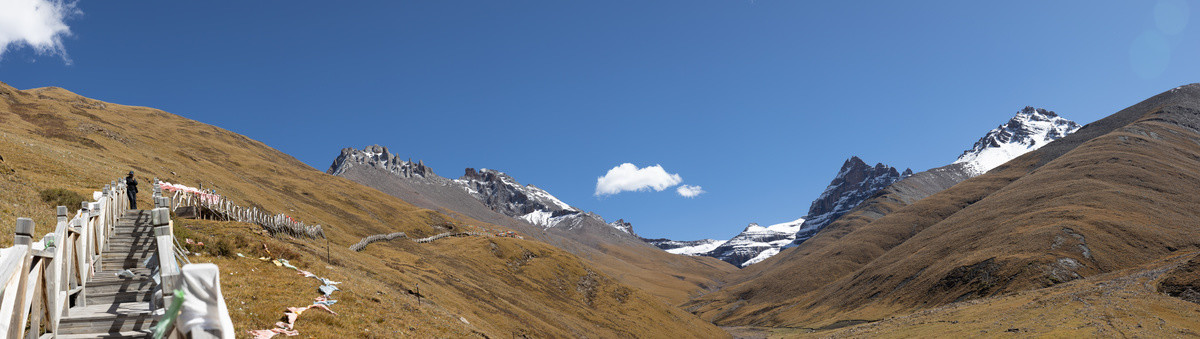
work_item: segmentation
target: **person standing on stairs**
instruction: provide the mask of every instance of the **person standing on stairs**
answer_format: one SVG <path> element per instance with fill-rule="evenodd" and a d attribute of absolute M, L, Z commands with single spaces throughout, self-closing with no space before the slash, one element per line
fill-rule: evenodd
<path fill-rule="evenodd" d="M 137 206 L 136 195 L 138 191 L 137 188 L 138 182 L 134 176 L 134 172 L 130 171 L 125 179 L 130 209 L 136 210 Z"/>

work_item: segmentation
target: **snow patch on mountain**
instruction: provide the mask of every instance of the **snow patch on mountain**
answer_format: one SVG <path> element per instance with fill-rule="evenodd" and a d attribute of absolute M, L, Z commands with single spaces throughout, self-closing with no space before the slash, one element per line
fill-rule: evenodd
<path fill-rule="evenodd" d="M 1039 148 L 1078 130 L 1082 126 L 1075 122 L 1064 118 L 1051 111 L 1027 106 L 1007 122 L 990 131 L 982 138 L 975 143 L 971 149 L 965 151 L 954 163 L 964 163 L 971 171 L 973 177 L 987 172 L 1021 155 Z"/>
<path fill-rule="evenodd" d="M 766 226 L 761 226 L 755 223 L 749 224 L 744 230 L 734 237 L 717 246 L 710 251 L 699 255 L 711 256 L 741 267 L 762 261 L 779 252 L 779 250 L 793 241 L 805 219 L 798 219 L 793 221 Z M 764 257 L 763 253 L 768 253 Z"/>
<path fill-rule="evenodd" d="M 779 253 L 784 248 L 795 246 L 806 240 L 883 189 L 912 175 L 911 168 L 902 172 L 881 163 L 871 167 L 857 157 L 852 157 L 845 162 L 832 181 L 812 204 L 804 218 L 793 222 L 763 227 L 753 223 L 741 233 L 707 252 L 694 254 L 715 257 L 742 267 L 759 262 Z M 1081 128 L 1079 124 L 1061 117 L 1051 111 L 1027 106 L 1010 120 L 989 132 L 970 149 L 964 152 L 955 163 L 963 163 L 966 173 L 961 174 L 966 177 L 980 175 L 1012 159 L 1072 133 Z M 781 232 L 791 232 L 785 236 Z"/>
<path fill-rule="evenodd" d="M 546 191 L 533 185 L 522 185 L 509 175 L 499 171 L 488 169 L 477 170 L 470 168 L 466 169 L 464 175 L 458 179 L 452 180 L 437 175 L 420 161 L 404 160 L 393 154 L 385 146 L 373 145 L 360 150 L 345 147 L 326 173 L 339 175 L 354 167 L 367 166 L 383 170 L 401 178 L 414 182 L 445 185 L 459 187 L 492 209 L 500 213 L 544 228 L 557 227 L 571 228 L 584 224 L 583 220 L 587 219 L 607 224 L 617 230 L 627 234 L 634 234 L 632 226 L 622 220 L 610 223 L 605 222 L 600 216 L 572 207 Z"/>
<path fill-rule="evenodd" d="M 694 256 L 703 254 L 709 252 L 727 242 L 727 240 L 722 240 L 706 239 L 691 241 L 678 241 L 666 239 L 642 239 L 648 243 L 673 254 L 690 255 Z"/>

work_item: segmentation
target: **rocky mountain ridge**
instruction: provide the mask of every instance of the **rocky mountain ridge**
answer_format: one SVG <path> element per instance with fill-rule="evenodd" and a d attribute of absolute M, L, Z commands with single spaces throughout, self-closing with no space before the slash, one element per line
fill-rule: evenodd
<path fill-rule="evenodd" d="M 880 190 L 892 184 L 913 174 L 912 169 L 905 169 L 902 173 L 893 167 L 879 163 L 872 167 L 868 165 L 857 156 L 853 156 L 844 163 L 836 176 L 818 198 L 813 201 L 805 218 L 805 222 L 796 233 L 794 243 L 802 242 L 830 223 L 843 215 Z"/>
<path fill-rule="evenodd" d="M 418 182 L 459 187 L 496 212 L 518 219 L 543 228 L 560 227 L 570 229 L 586 223 L 592 224 L 596 223 L 605 224 L 621 232 L 635 236 L 632 225 L 622 220 L 610 223 L 595 213 L 582 211 L 563 202 L 548 192 L 533 185 L 522 185 L 515 179 L 503 172 L 491 169 L 481 169 L 467 168 L 460 178 L 452 180 L 437 175 L 420 161 L 415 163 L 410 160 L 405 161 L 389 151 L 387 147 L 373 144 L 362 149 L 344 148 L 327 171 L 327 173 L 336 175 L 344 173 L 350 168 L 358 166 L 368 166 L 383 170 L 399 177 Z"/>
<path fill-rule="evenodd" d="M 974 144 L 972 148 L 963 152 L 954 163 L 964 163 L 971 172 L 972 176 L 982 174 L 1018 156 L 1041 147 L 1076 131 L 1082 126 L 1077 123 L 1061 117 L 1054 112 L 1045 109 L 1026 106 L 1007 122 L 991 130 Z"/>
<path fill-rule="evenodd" d="M 802 224 L 790 234 L 763 235 L 761 230 L 748 226 L 747 230 L 758 234 L 740 233 L 732 239 L 707 252 L 680 251 L 684 254 L 711 256 L 743 267 L 764 260 L 788 247 L 802 243 L 885 188 L 913 176 L 913 170 L 907 169 L 902 172 L 881 163 L 871 166 L 855 156 L 846 160 L 837 174 L 820 196 L 812 202 Z M 952 164 L 919 173 L 919 179 L 902 188 L 902 191 L 919 191 L 921 196 L 927 196 L 953 184 L 984 173 L 1014 158 L 1079 130 L 1080 125 L 1049 110 L 1027 106 L 1005 123 L 987 133 Z M 776 246 L 770 245 L 789 237 L 791 242 Z M 672 244 L 672 241 L 659 241 L 654 245 L 665 244 Z M 768 240 L 764 242 L 752 241 L 759 238 Z"/>
<path fill-rule="evenodd" d="M 798 246 L 734 274 L 728 286 L 683 305 L 690 311 L 723 326 L 750 325 L 818 328 L 855 319 L 898 319 L 899 315 L 977 303 L 975 299 L 1059 291 L 1066 285 L 1107 286 L 1104 276 L 1115 277 L 1150 268 L 1172 266 L 1195 255 L 1200 236 L 1195 232 L 1200 201 L 1192 192 L 1200 186 L 1200 83 L 1172 89 L 1133 105 L 981 174 L 936 191 L 910 185 L 910 178 L 899 182 Z M 1090 287 L 1083 295 L 1099 297 L 1090 302 L 1073 297 L 1050 303 L 1043 293 L 1030 301 L 1007 305 L 1012 314 L 978 313 L 960 320 L 1009 321 L 1008 327 L 1027 335 L 1062 335 L 1065 321 L 1077 321 L 1080 327 L 1092 318 L 1071 310 L 1054 317 L 1030 314 L 1034 305 L 1091 307 L 1131 300 L 1154 300 L 1156 306 L 1118 310 L 1132 328 L 1162 315 L 1166 305 L 1187 307 L 1185 312 L 1197 312 L 1196 306 L 1183 300 L 1170 300 L 1170 291 L 1155 290 L 1156 274 L 1133 273 L 1124 285 L 1146 286 L 1146 297 L 1114 294 Z M 1051 319 L 1041 334 L 1028 334 L 1029 319 Z M 1115 321 L 1089 336 L 1129 335 L 1112 326 Z M 1160 334 L 1147 337 L 1172 337 L 1176 334 Z"/>
<path fill-rule="evenodd" d="M 395 155 L 390 153 L 385 146 L 373 145 L 360 150 L 349 148 L 344 148 L 326 173 L 338 176 L 354 166 L 369 166 L 384 170 L 398 176 L 409 178 L 422 178 L 433 181 L 444 182 L 445 178 L 438 176 L 419 159 L 415 164 L 410 158 L 406 161 Z"/>
<path fill-rule="evenodd" d="M 661 249 L 673 254 L 694 255 L 698 255 L 709 252 L 728 241 L 724 240 L 706 239 L 690 241 L 679 241 L 662 238 L 652 239 L 642 238 L 642 240 Z"/>
<path fill-rule="evenodd" d="M 635 234 L 631 224 L 623 220 L 607 222 L 600 216 L 571 206 L 538 187 L 522 184 L 508 174 L 490 169 L 466 170 L 460 179 L 448 179 L 432 174 L 422 177 L 400 175 L 396 172 L 358 162 L 370 158 L 354 154 L 370 152 L 379 153 L 375 158 L 397 158 L 383 147 L 370 147 L 364 150 L 347 149 L 330 168 L 329 172 L 426 209 L 464 218 L 465 228 L 481 222 L 507 227 L 528 239 L 543 242 L 570 252 L 596 265 L 599 269 L 623 282 L 642 289 L 672 304 L 677 304 L 721 284 L 724 276 L 736 270 L 734 266 L 713 258 L 671 254 L 645 242 Z"/>
<path fill-rule="evenodd" d="M 799 219 L 795 221 L 771 225 L 764 227 L 754 223 L 749 224 L 742 232 L 711 251 L 703 254 L 717 258 L 740 267 L 744 267 L 759 262 L 776 254 L 785 246 L 793 242 L 805 219 Z"/>
<path fill-rule="evenodd" d="M 880 190 L 913 174 L 910 168 L 901 172 L 893 167 L 880 163 L 873 166 L 868 165 L 855 155 L 846 160 L 829 185 L 818 198 L 814 200 L 806 217 L 797 220 L 764 227 L 754 223 L 749 224 L 742 232 L 707 252 L 691 254 L 714 257 L 738 266 L 743 267 L 759 262 L 777 254 L 784 248 L 803 241 Z M 671 242 L 659 242 L 666 245 Z"/>

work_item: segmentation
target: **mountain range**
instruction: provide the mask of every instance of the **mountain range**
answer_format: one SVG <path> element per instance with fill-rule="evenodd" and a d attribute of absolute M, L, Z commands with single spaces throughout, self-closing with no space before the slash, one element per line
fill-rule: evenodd
<path fill-rule="evenodd" d="M 751 224 L 730 240 L 678 241 L 640 238 L 629 222 L 604 218 L 564 202 L 547 191 L 493 169 L 466 168 L 456 180 L 440 176 L 426 162 L 403 159 L 382 145 L 343 149 L 324 173 L 251 138 L 156 109 L 99 102 L 56 87 L 21 90 L 0 84 L 0 232 L 12 232 L 16 216 L 33 216 L 38 234 L 54 225 L 53 208 L 61 203 L 43 192 L 84 196 L 133 168 L 141 179 L 159 178 L 216 191 L 236 204 L 279 213 L 325 227 L 326 239 L 293 238 L 238 221 L 174 219 L 176 236 L 210 245 L 187 245 L 193 261 L 218 263 L 228 311 L 238 330 L 272 328 L 284 309 L 312 302 L 312 283 L 270 261 L 283 258 L 303 270 L 341 282 L 335 313 L 305 313 L 295 328 L 310 337 L 652 337 L 715 338 L 735 336 L 906 337 L 1048 336 L 1071 337 L 1187 337 L 1200 333 L 1200 279 L 1195 275 L 1200 265 L 1200 172 L 1200 83 L 1177 87 L 1082 126 L 1043 109 L 1026 108 L 990 132 L 948 165 L 916 172 L 850 157 L 800 219 L 768 226 Z M 408 236 L 373 243 L 359 251 L 350 246 L 374 235 L 399 233 Z M 461 235 L 428 242 L 410 241 L 449 232 Z M 734 260 L 724 261 L 707 254 L 716 252 Z"/>
<path fill-rule="evenodd" d="M 675 241 L 667 239 L 647 240 L 652 244 L 673 253 L 714 257 L 741 267 L 757 263 L 777 254 L 784 248 L 802 243 L 885 188 L 915 176 L 910 168 L 898 173 L 896 168 L 880 163 L 872 167 L 855 156 L 846 160 L 825 190 L 813 201 L 804 218 L 792 222 L 774 225 L 764 228 L 753 223 L 730 240 L 722 241 L 708 239 L 695 241 Z M 1003 163 L 1072 133 L 1080 128 L 1078 124 L 1059 116 L 1053 111 L 1027 106 L 1019 111 L 1008 121 L 989 131 L 950 165 L 920 173 L 902 187 L 912 187 L 926 196 L 971 177 L 982 174 Z"/>
<path fill-rule="evenodd" d="M 422 207 L 510 228 L 531 238 L 557 246 L 589 260 L 606 272 L 628 283 L 634 284 L 673 303 L 680 303 L 722 284 L 722 277 L 736 268 L 712 258 L 677 255 L 665 252 L 644 242 L 635 233 L 632 225 L 620 219 L 609 222 L 599 215 L 573 207 L 536 186 L 520 184 L 516 179 L 498 170 L 466 168 L 458 179 L 450 179 L 437 175 L 421 161 L 404 160 L 383 146 L 371 145 L 362 149 L 344 148 L 325 173 L 346 178 Z"/>
<path fill-rule="evenodd" d="M 733 274 L 731 285 L 685 304 L 686 309 L 720 325 L 839 327 L 855 324 L 855 319 L 879 320 L 915 311 L 949 305 L 970 313 L 991 312 L 987 319 L 971 319 L 968 329 L 1019 323 L 1018 331 L 1049 333 L 1054 330 L 1091 336 L 1118 333 L 1142 333 L 1196 326 L 1188 322 L 1165 322 L 1155 330 L 1134 326 L 1148 314 L 1165 314 L 1174 310 L 1200 310 L 1159 294 L 1156 284 L 1168 272 L 1195 255 L 1200 239 L 1196 230 L 1200 202 L 1190 192 L 1200 185 L 1200 85 L 1194 84 L 1172 89 L 1088 125 L 978 175 L 955 183 L 954 176 L 972 172 L 962 162 L 919 173 L 882 191 L 798 246 Z M 1075 323 L 1075 314 L 1108 314 L 1119 321 L 1061 327 L 1064 322 Z M 1121 304 L 1106 295 L 1145 295 Z M 1044 323 L 1035 314 L 1066 318 L 1050 318 Z M 884 320 L 880 326 L 899 321 Z"/>
<path fill-rule="evenodd" d="M 287 215 L 310 224 L 323 224 L 325 239 L 291 238 L 248 223 L 175 218 L 174 232 L 181 243 L 186 238 L 205 245 L 184 244 L 197 255 L 189 255 L 190 261 L 218 264 L 224 300 L 239 336 L 249 330 L 274 328 L 287 308 L 312 304 L 316 285 L 296 272 L 256 258 L 285 259 L 298 268 L 340 283 L 334 313 L 314 311 L 304 313 L 294 326 L 302 335 L 321 338 L 366 337 L 726 337 L 725 331 L 674 306 L 715 286 L 733 266 L 715 259 L 673 255 L 635 240 L 646 254 L 613 242 L 610 256 L 598 250 L 580 250 L 580 256 L 564 248 L 585 246 L 578 242 L 542 235 L 541 228 L 518 230 L 504 225 L 513 219 L 496 213 L 496 224 L 469 217 L 464 212 L 418 206 L 438 197 L 426 196 L 408 202 L 339 176 L 329 175 L 263 143 L 229 131 L 157 109 L 102 102 L 55 87 L 20 90 L 0 84 L 0 193 L 0 231 L 12 234 L 16 217 L 32 217 L 39 235 L 55 227 L 55 206 L 78 204 L 43 198 L 49 190 L 63 197 L 85 197 L 131 170 L 144 185 L 139 205 L 148 205 L 152 178 L 215 191 L 236 204 Z M 429 237 L 451 229 L 493 236 L 451 237 L 423 244 L 404 239 L 375 243 L 360 252 L 348 248 L 368 236 L 401 232 L 413 237 Z M 432 170 L 421 163 L 390 159 L 376 163 L 388 176 L 436 179 Z M 455 183 L 452 190 L 424 190 L 428 193 L 461 194 L 457 208 L 490 210 Z M 597 234 L 624 233 L 604 223 Z M 13 237 L 0 237 L 0 247 L 10 247 Z M 422 179 L 430 187 L 451 183 Z M 497 236 L 516 231 L 523 237 Z M 628 262 L 618 259 L 617 255 L 634 256 Z"/>

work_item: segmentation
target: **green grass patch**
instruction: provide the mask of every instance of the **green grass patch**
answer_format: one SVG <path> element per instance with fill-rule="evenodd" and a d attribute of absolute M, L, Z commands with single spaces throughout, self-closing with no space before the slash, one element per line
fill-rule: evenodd
<path fill-rule="evenodd" d="M 53 207 L 62 206 L 68 207 L 68 210 L 80 208 L 82 203 L 85 200 L 83 196 L 76 192 L 60 188 L 52 188 L 39 191 L 40 196 L 43 201 L 49 204 Z"/>

